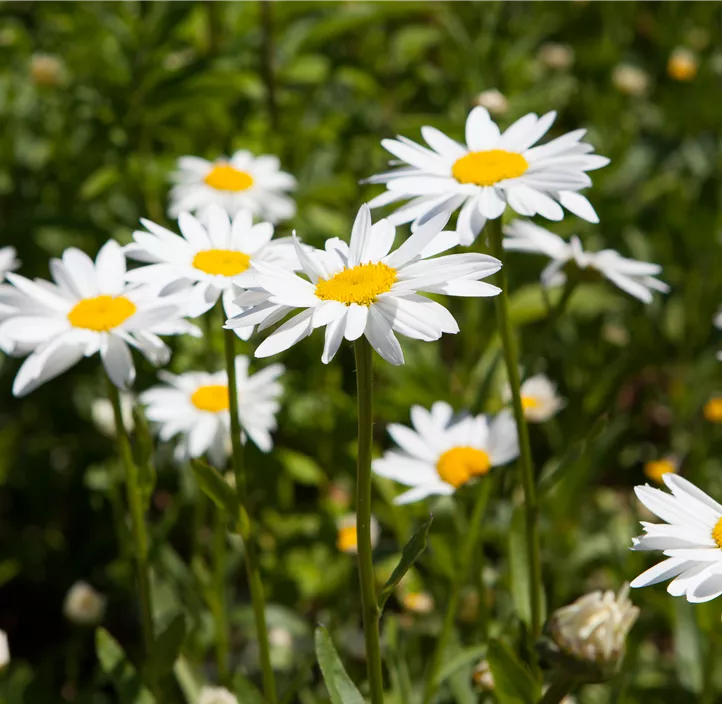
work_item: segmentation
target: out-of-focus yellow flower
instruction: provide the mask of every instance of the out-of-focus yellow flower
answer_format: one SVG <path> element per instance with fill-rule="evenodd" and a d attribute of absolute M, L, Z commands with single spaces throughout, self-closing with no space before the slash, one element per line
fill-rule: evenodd
<path fill-rule="evenodd" d="M 340 551 L 351 554 L 356 554 L 358 550 L 358 538 L 355 514 L 349 514 L 340 518 L 337 522 L 337 547 Z M 378 522 L 372 515 L 370 531 L 372 547 L 376 547 L 378 540 L 380 531 Z"/>
<path fill-rule="evenodd" d="M 644 474 L 650 479 L 657 483 L 663 483 L 662 476 L 667 473 L 676 473 L 678 470 L 678 461 L 673 457 L 666 457 L 661 459 L 647 462 L 644 466 Z"/>
<path fill-rule="evenodd" d="M 709 399 L 705 405 L 703 410 L 704 416 L 708 421 L 715 423 L 722 423 L 722 397 L 716 396 Z"/>
<path fill-rule="evenodd" d="M 30 60 L 30 71 L 33 82 L 39 86 L 48 87 L 55 86 L 61 83 L 64 71 L 64 65 L 61 59 L 53 55 L 41 54 L 34 54 Z"/>
<path fill-rule="evenodd" d="M 670 56 L 668 61 L 667 68 L 668 75 L 675 80 L 680 81 L 691 81 L 696 77 L 698 69 L 698 60 L 696 54 L 688 49 L 680 47 L 674 50 Z"/>
<path fill-rule="evenodd" d="M 401 597 L 401 601 L 404 607 L 409 611 L 420 614 L 426 614 L 431 612 L 434 607 L 434 602 L 433 598 L 428 592 L 422 591 L 408 591 Z"/>
<path fill-rule="evenodd" d="M 628 64 L 620 64 L 614 70 L 612 76 L 612 81 L 616 89 L 626 95 L 637 97 L 643 96 L 648 91 L 649 85 L 649 76 L 645 71 L 635 66 Z"/>
<path fill-rule="evenodd" d="M 568 69 L 573 65 L 575 58 L 574 50 L 569 45 L 550 42 L 542 45 L 539 50 L 538 55 L 538 59 L 546 68 L 558 70 L 564 70 Z"/>
<path fill-rule="evenodd" d="M 508 110 L 509 104 L 507 99 L 498 89 L 489 89 L 480 93 L 474 101 L 475 105 L 486 108 L 491 114 L 498 115 L 504 115 Z"/>

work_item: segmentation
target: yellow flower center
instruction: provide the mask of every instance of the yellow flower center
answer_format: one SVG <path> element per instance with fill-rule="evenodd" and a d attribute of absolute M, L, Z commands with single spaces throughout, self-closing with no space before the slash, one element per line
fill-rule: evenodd
<path fill-rule="evenodd" d="M 191 402 L 200 410 L 215 413 L 221 412 L 229 409 L 229 393 L 227 385 L 206 385 L 198 388 L 191 396 Z"/>
<path fill-rule="evenodd" d="M 720 518 L 715 525 L 712 531 L 712 537 L 718 547 L 722 549 L 722 518 Z"/>
<path fill-rule="evenodd" d="M 491 186 L 506 179 L 516 178 L 524 174 L 530 166 L 527 161 L 521 154 L 499 149 L 492 149 L 483 151 L 471 152 L 457 160 L 452 167 L 452 175 L 461 184 L 475 184 L 481 186 Z"/>
<path fill-rule="evenodd" d="M 219 249 L 202 250 L 195 255 L 192 263 L 193 267 L 199 270 L 212 275 L 220 275 L 228 277 L 236 276 L 249 268 L 250 264 L 250 256 L 244 253 L 239 251 Z"/>
<path fill-rule="evenodd" d="M 708 421 L 716 423 L 722 423 L 722 397 L 713 397 L 704 405 L 704 416 Z"/>
<path fill-rule="evenodd" d="M 357 549 L 357 530 L 355 525 L 347 526 L 339 528 L 337 538 L 337 548 L 343 552 L 355 552 Z"/>
<path fill-rule="evenodd" d="M 249 189 L 254 183 L 253 177 L 249 173 L 238 170 L 226 163 L 219 163 L 214 165 L 210 172 L 205 176 L 204 181 L 208 186 L 217 190 L 222 190 L 238 192 Z"/>
<path fill-rule="evenodd" d="M 669 59 L 667 68 L 669 76 L 675 80 L 680 81 L 692 81 L 696 76 L 698 67 L 696 59 L 690 52 L 682 50 L 683 51 L 675 51 Z"/>
<path fill-rule="evenodd" d="M 529 396 L 522 396 L 521 398 L 522 406 L 524 410 L 537 409 L 541 405 L 539 400 L 537 397 Z"/>
<path fill-rule="evenodd" d="M 436 469 L 441 479 L 456 488 L 460 487 L 473 477 L 486 475 L 490 468 L 490 458 L 485 451 L 470 447 L 462 446 L 453 448 L 443 453 L 438 460 Z"/>
<path fill-rule="evenodd" d="M 644 467 L 644 474 L 650 479 L 658 483 L 662 483 L 662 475 L 669 473 L 675 473 L 677 470 L 676 465 L 669 459 L 664 459 L 647 462 Z"/>
<path fill-rule="evenodd" d="M 78 302 L 68 314 L 68 319 L 73 327 L 87 329 L 99 332 L 106 332 L 120 325 L 137 311 L 135 304 L 128 299 L 122 296 L 101 295 L 96 297 L 84 299 Z"/>
<path fill-rule="evenodd" d="M 345 269 L 327 280 L 319 279 L 315 291 L 317 297 L 322 300 L 334 300 L 349 305 L 353 303 L 366 306 L 372 305 L 378 295 L 390 291 L 396 279 L 396 270 L 381 262 L 362 264 L 349 269 Z"/>

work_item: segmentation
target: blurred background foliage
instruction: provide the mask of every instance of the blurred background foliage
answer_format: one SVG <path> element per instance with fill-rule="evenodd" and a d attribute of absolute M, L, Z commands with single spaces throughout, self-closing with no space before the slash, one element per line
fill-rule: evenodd
<path fill-rule="evenodd" d="M 290 2 L 6 3 L 0 4 L 0 242 L 17 247 L 25 275 L 47 277 L 47 260 L 73 244 L 92 254 L 110 237 L 126 243 L 141 216 L 165 223 L 169 172 L 184 153 L 212 158 L 239 148 L 279 155 L 284 169 L 298 177 L 298 217 L 277 229 L 315 244 L 346 233 L 359 206 L 379 190 L 358 182 L 385 167 L 381 138 L 401 133 L 415 140 L 426 123 L 460 139 L 467 111 L 478 101 L 489 106 L 503 126 L 527 112 L 559 111 L 553 134 L 585 126 L 597 151 L 612 158 L 588 192 L 602 220 L 596 227 L 571 216 L 549 229 L 661 264 L 673 291 L 647 307 L 604 284 L 579 286 L 564 317 L 551 326 L 538 278 L 543 261 L 512 253 L 507 262 L 525 373 L 544 371 L 557 383 L 568 405 L 554 421 L 531 429 L 535 461 L 541 475 L 543 556 L 547 604 L 555 609 L 594 587 L 616 588 L 649 564 L 627 550 L 641 514 L 630 488 L 645 481 L 644 463 L 672 454 L 683 473 L 712 494 L 722 495 L 721 430 L 702 411 L 709 398 L 722 391 L 712 320 L 722 296 L 719 204 L 722 116 L 716 99 L 722 83 L 722 9 L 717 2 L 575 3 Z M 112 441 L 92 425 L 91 403 L 104 392 L 97 363 L 86 362 L 21 401 L 10 396 L 16 361 L 3 358 L 0 373 L 0 626 L 8 632 L 14 661 L 6 692 L 9 702 L 124 702 L 98 664 L 92 631 L 70 626 L 61 615 L 64 595 L 75 579 L 87 579 L 110 598 L 105 625 L 133 659 L 140 641 L 131 578 L 115 537 L 114 522 L 122 524 Z M 319 621 L 327 624 L 355 680 L 364 678 L 354 559 L 336 550 L 335 517 L 351 508 L 355 427 L 353 359 L 347 349 L 328 368 L 320 364 L 320 334 L 284 354 L 287 391 L 272 456 L 250 450 L 253 500 L 258 509 L 276 663 L 287 702 L 328 701 L 313 664 L 312 628 Z M 398 369 L 378 363 L 376 439 L 379 451 L 388 445 L 386 422 L 407 422 L 410 406 L 446 399 L 457 409 L 498 410 L 503 379 L 491 301 L 451 302 L 463 331 L 432 346 L 403 340 L 408 364 Z M 631 595 L 643 612 L 631 635 L 625 668 L 614 684 L 585 687 L 580 702 L 698 702 L 704 679 L 722 677 L 713 667 L 720 627 L 716 606 L 693 608 L 656 586 Z M 430 544 L 415 573 L 413 590 L 428 592 L 438 606 L 428 613 L 415 613 L 393 598 L 384 621 L 390 702 L 407 703 L 433 648 L 443 615 L 467 495 L 394 509 L 394 485 L 376 482 L 375 510 L 383 529 L 375 560 L 382 573 L 431 507 L 435 515 Z M 487 697 L 471 680 L 488 633 L 515 642 L 523 628 L 526 600 L 518 556 L 518 477 L 513 467 L 500 470 L 475 565 L 476 580 L 461 611 L 440 701 L 474 702 Z M 189 629 L 183 652 L 202 678 L 213 682 L 212 625 L 206 601 L 208 529 L 195 508 L 198 490 L 188 468 L 172 464 L 168 448 L 160 448 L 152 527 L 159 623 L 183 610 Z M 253 634 L 238 545 L 234 544 L 232 630 L 234 668 L 249 679 L 257 678 Z M 200 363 L 198 342 L 180 341 L 170 367 L 179 372 Z M 144 367 L 137 388 L 153 383 L 153 370 Z"/>

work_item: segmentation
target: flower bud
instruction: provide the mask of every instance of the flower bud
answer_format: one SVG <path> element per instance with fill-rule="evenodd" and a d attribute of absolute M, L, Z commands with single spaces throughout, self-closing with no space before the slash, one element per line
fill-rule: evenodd
<path fill-rule="evenodd" d="M 573 64 L 575 59 L 574 51 L 569 45 L 550 42 L 541 46 L 538 53 L 538 59 L 546 68 L 558 70 L 565 70 L 570 68 Z"/>
<path fill-rule="evenodd" d="M 473 102 L 477 105 L 486 108 L 492 115 L 504 115 L 508 110 L 509 104 L 507 99 L 498 89 L 489 89 L 480 93 Z"/>
<path fill-rule="evenodd" d="M 100 622 L 103 618 L 106 606 L 106 598 L 84 581 L 78 581 L 71 587 L 66 596 L 63 609 L 66 618 L 77 625 L 94 625 Z"/>
<path fill-rule="evenodd" d="M 31 58 L 30 71 L 33 82 L 38 86 L 47 87 L 55 86 L 61 83 L 64 71 L 64 64 L 58 57 L 45 54 L 34 54 Z"/>
<path fill-rule="evenodd" d="M 569 605 L 559 609 L 552 614 L 546 628 L 549 638 L 542 645 L 542 650 L 547 658 L 581 681 L 600 682 L 607 680 L 616 673 L 623 658 L 627 634 L 638 617 L 639 611 L 628 598 L 629 584 L 624 584 L 616 596 L 612 591 L 596 591 L 585 595 Z"/>
<path fill-rule="evenodd" d="M 628 64 L 621 64 L 614 69 L 612 76 L 612 81 L 615 87 L 619 92 L 630 96 L 639 97 L 645 95 L 649 88 L 649 77 L 647 73 L 638 67 Z"/>
<path fill-rule="evenodd" d="M 238 699 L 228 689 L 221 687 L 212 687 L 204 686 L 201 690 L 198 699 L 198 704 L 239 704 Z"/>

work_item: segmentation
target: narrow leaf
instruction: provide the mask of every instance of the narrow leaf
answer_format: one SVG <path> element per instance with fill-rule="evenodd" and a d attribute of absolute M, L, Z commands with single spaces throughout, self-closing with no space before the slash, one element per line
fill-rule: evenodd
<path fill-rule="evenodd" d="M 495 683 L 495 695 L 500 704 L 532 704 L 536 702 L 537 687 L 528 669 L 518 660 L 513 652 L 500 641 L 495 640 L 490 643 L 487 657 Z"/>
<path fill-rule="evenodd" d="M 675 627 L 674 639 L 677 675 L 682 686 L 696 694 L 700 694 L 702 690 L 703 676 L 702 665 L 704 661 L 700 631 L 695 620 L 695 607 L 683 599 L 674 599 L 675 615 L 674 623 Z"/>
<path fill-rule="evenodd" d="M 148 506 L 156 484 L 156 473 L 153 461 L 153 442 L 144 412 L 140 406 L 136 405 L 133 409 L 133 413 L 135 432 L 137 440 L 137 463 L 139 475 L 139 484 L 145 505 Z"/>
<path fill-rule="evenodd" d="M 186 633 L 185 619 L 182 613 L 178 613 L 171 621 L 163 632 L 158 636 L 154 646 L 154 656 L 152 666 L 156 677 L 160 679 L 171 671 L 180 652 Z"/>
<path fill-rule="evenodd" d="M 430 516 L 414 533 L 403 549 L 401 558 L 388 580 L 379 593 L 378 598 L 379 609 L 383 609 L 386 602 L 402 578 L 420 557 L 426 547 L 427 539 L 431 524 L 434 516 Z"/>
<path fill-rule="evenodd" d="M 528 626 L 531 620 L 530 587 L 523 509 L 517 506 L 513 513 L 508 537 L 509 545 L 508 553 L 510 566 L 511 593 L 518 617 Z"/>
<path fill-rule="evenodd" d="M 364 699 L 346 672 L 325 626 L 317 626 L 315 634 L 316 655 L 332 704 L 364 704 Z"/>
<path fill-rule="evenodd" d="M 196 704 L 200 695 L 201 687 L 191 666 L 187 659 L 182 654 L 177 658 L 173 667 L 174 673 L 179 686 L 184 695 L 187 704 Z"/>
<path fill-rule="evenodd" d="M 103 628 L 97 628 L 96 633 L 96 653 L 103 672 L 108 676 L 117 692 L 119 704 L 154 704 L 155 700 L 148 690 L 143 686 L 136 670 L 127 658 L 120 644 Z"/>
<path fill-rule="evenodd" d="M 201 460 L 193 459 L 191 465 L 195 476 L 202 491 L 220 508 L 225 509 L 231 516 L 238 517 L 238 501 L 235 493 L 219 472 L 215 469 Z"/>

